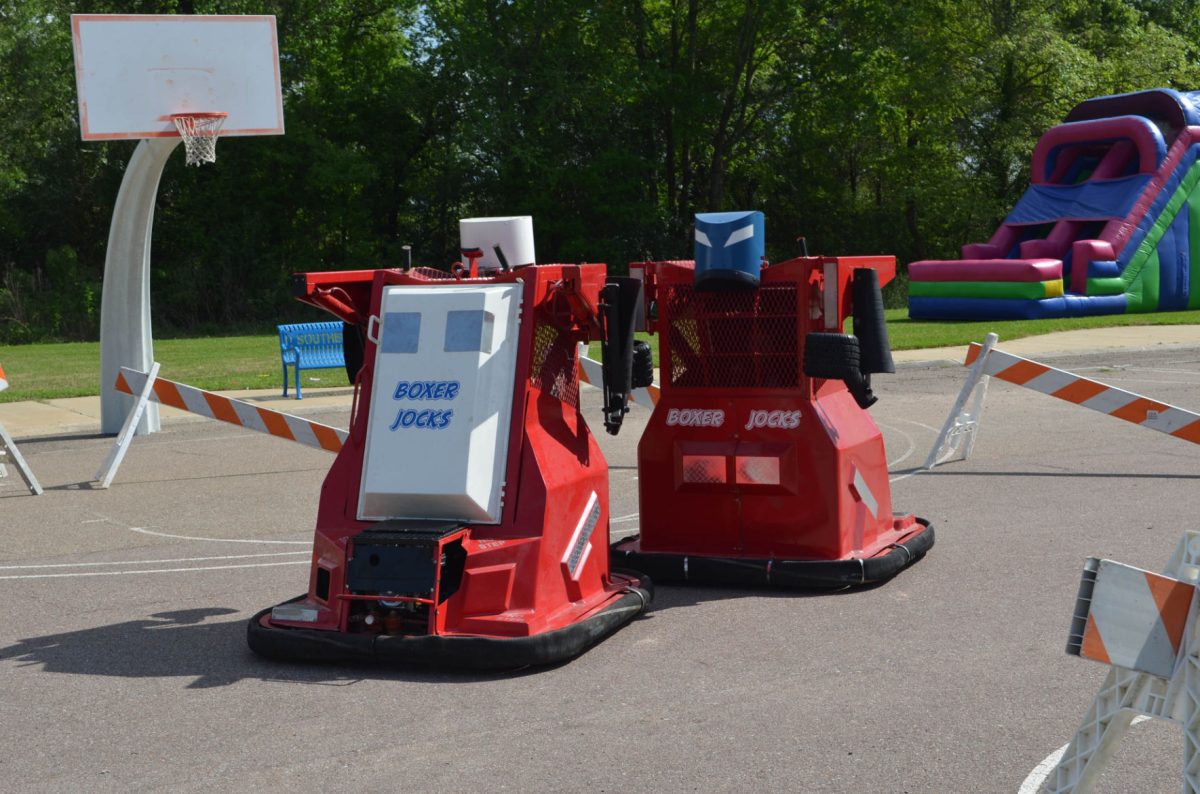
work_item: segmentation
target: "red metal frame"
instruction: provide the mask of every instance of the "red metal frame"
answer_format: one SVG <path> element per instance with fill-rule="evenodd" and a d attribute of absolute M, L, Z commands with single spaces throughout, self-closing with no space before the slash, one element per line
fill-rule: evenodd
<path fill-rule="evenodd" d="M 427 634 L 524 637 L 567 626 L 601 610 L 626 590 L 629 580 L 610 575 L 608 564 L 608 467 L 579 410 L 575 348 L 597 334 L 596 308 L 607 268 L 602 264 L 528 266 L 482 278 L 466 278 L 420 268 L 413 270 L 370 270 L 299 274 L 294 281 L 298 298 L 360 325 L 379 314 L 384 287 L 395 285 L 443 285 L 449 283 L 511 283 L 523 286 L 505 492 L 499 525 L 468 525 L 437 540 L 433 550 L 437 585 L 431 598 L 347 592 L 347 571 L 356 536 L 375 525 L 356 518 L 371 400 L 356 398 L 349 435 L 324 482 L 319 505 L 308 594 L 301 603 L 317 609 L 317 620 L 300 623 L 263 618 L 264 625 L 342 632 L 361 631 L 350 619 L 355 604 L 385 601 L 405 602 L 428 608 Z M 561 562 L 593 492 L 601 508 L 590 550 L 573 577 Z M 459 543 L 466 557 L 462 577 L 452 595 L 442 598 L 442 559 Z M 368 338 L 356 387 L 364 395 L 372 393 L 376 344 Z M 320 598 L 318 571 L 325 571 L 329 598 Z"/>
<path fill-rule="evenodd" d="M 639 553 L 775 560 L 831 561 L 874 557 L 922 528 L 913 515 L 893 516 L 883 436 L 841 381 L 808 378 L 803 372 L 804 340 L 809 332 L 840 333 L 852 311 L 850 286 L 855 268 L 875 268 L 884 284 L 895 275 L 893 257 L 802 257 L 764 268 L 758 290 L 735 293 L 695 293 L 692 261 L 634 263 L 646 283 L 647 329 L 659 336 L 661 396 L 639 445 L 640 537 L 635 546 Z"/>

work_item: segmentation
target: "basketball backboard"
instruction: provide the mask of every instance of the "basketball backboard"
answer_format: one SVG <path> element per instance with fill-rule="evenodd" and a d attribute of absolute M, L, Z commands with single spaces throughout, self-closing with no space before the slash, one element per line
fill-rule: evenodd
<path fill-rule="evenodd" d="M 274 16 L 120 15 L 79 14 L 71 16 L 81 132 L 83 140 L 135 139 L 177 136 L 171 114 L 215 112 L 228 113 L 221 136 L 278 135 L 284 132 L 277 35 Z"/>

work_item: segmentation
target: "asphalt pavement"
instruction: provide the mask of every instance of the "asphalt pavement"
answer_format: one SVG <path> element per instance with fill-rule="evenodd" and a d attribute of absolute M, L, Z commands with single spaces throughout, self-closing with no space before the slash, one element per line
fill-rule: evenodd
<path fill-rule="evenodd" d="M 887 444 L 894 506 L 935 523 L 938 542 L 926 558 L 879 587 L 820 595 L 725 588 L 659 587 L 652 610 L 580 657 L 553 668 L 496 675 L 274 663 L 253 656 L 243 641 L 249 615 L 305 590 L 317 498 L 331 455 L 240 428 L 164 411 L 164 431 L 136 439 L 111 489 L 95 490 L 90 480 L 112 444 L 86 401 L 47 406 L 71 414 L 58 425 L 28 403 L 0 404 L 0 415 L 47 491 L 33 498 L 13 471 L 0 484 L 0 595 L 7 607 L 0 629 L 0 791 L 586 791 L 1015 792 L 1079 726 L 1108 668 L 1063 653 L 1083 560 L 1092 555 L 1159 570 L 1195 519 L 1195 489 L 1200 477 L 1195 446 L 998 381 L 992 383 L 972 459 L 918 471 L 963 381 L 962 349 L 898 355 L 898 374 L 874 379 L 880 402 L 870 410 Z M 1005 342 L 1000 347 L 1184 407 L 1200 407 L 1200 334 L 1187 329 L 1108 329 Z M 1171 791 L 1181 787 L 1183 732 L 1168 722 L 1147 722 L 1130 729 L 1098 792 Z M 611 470 L 613 537 L 637 531 L 636 443 L 648 414 L 635 409 L 619 437 L 597 433 Z M 348 420 L 348 389 L 280 403 L 285 409 L 343 428 Z M 585 416 L 599 418 L 597 393 L 583 395 Z M 275 408 L 273 395 L 248 395 Z"/>

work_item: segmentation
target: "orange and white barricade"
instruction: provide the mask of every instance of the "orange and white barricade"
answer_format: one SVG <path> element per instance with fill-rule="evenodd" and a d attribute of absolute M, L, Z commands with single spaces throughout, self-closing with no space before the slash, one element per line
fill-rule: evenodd
<path fill-rule="evenodd" d="M 978 430 L 988 376 L 993 377 L 1153 430 L 1193 443 L 1200 443 L 1200 413 L 1174 406 L 994 348 L 996 334 L 989 334 L 984 344 L 971 343 L 964 364 L 971 367 L 966 381 L 923 467 L 929 469 L 956 456 L 960 459 L 968 458 Z"/>
<path fill-rule="evenodd" d="M 117 441 L 95 478 L 104 489 L 109 486 L 124 456 L 145 406 L 150 401 L 313 447 L 335 453 L 341 450 L 347 435 L 345 430 L 269 409 L 258 407 L 253 404 L 157 377 L 159 365 L 156 361 L 148 374 L 122 366 L 115 385 L 118 391 L 138 396 L 138 400 L 128 417 Z"/>
<path fill-rule="evenodd" d="M 580 344 L 578 350 L 578 373 L 579 381 L 600 389 L 603 380 L 602 373 L 602 363 L 586 356 L 587 346 Z M 632 402 L 652 411 L 658 402 L 660 391 L 656 383 L 646 387 L 639 387 L 632 389 L 629 396 Z"/>
<path fill-rule="evenodd" d="M 1178 724 L 1186 733 L 1182 775 L 1184 791 L 1200 792 L 1200 644 L 1196 619 L 1198 574 L 1200 570 L 1200 532 L 1186 531 L 1162 576 L 1109 560 L 1089 559 L 1083 573 L 1067 646 L 1068 653 L 1104 663 L 1111 667 L 1076 735 L 1062 751 L 1056 765 L 1046 771 L 1036 790 L 1048 794 L 1090 791 L 1131 723 L 1150 717 Z"/>
<path fill-rule="evenodd" d="M 10 458 L 30 491 L 34 495 L 41 495 L 44 491 L 10 435 L 4 426 L 0 423 L 0 479 L 8 475 L 4 462 L 5 458 Z M 8 388 L 8 382 L 2 368 L 0 368 L 0 392 Z"/>

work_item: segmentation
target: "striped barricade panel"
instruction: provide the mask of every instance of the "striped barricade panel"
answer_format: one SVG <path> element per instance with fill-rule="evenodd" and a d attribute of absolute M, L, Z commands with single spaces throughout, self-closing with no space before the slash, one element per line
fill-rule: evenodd
<path fill-rule="evenodd" d="M 1196 588 L 1190 583 L 1105 559 L 1089 558 L 1084 569 L 1067 646 L 1067 653 L 1167 679 L 1173 676 Z"/>
<path fill-rule="evenodd" d="M 164 379 L 159 378 L 154 382 L 152 399 L 161 404 L 272 435 L 312 447 L 336 453 L 340 450 L 347 436 L 346 431 L 292 415 L 256 406 L 252 404 Z M 137 396 L 145 381 L 146 374 L 123 366 L 116 382 L 116 390 Z"/>
<path fill-rule="evenodd" d="M 984 359 L 984 374 L 1160 432 L 1194 443 L 1200 443 L 1200 414 L 1150 399 L 1146 397 L 993 348 Z M 979 355 L 982 346 L 973 342 L 969 347 L 964 365 L 970 366 Z"/>
<path fill-rule="evenodd" d="M 602 370 L 602 363 L 590 358 L 585 355 L 586 347 L 582 342 L 579 346 L 578 359 L 579 363 L 578 374 L 580 382 L 585 383 L 597 388 L 601 387 L 603 381 Z M 647 387 L 640 387 L 632 389 L 629 396 L 633 402 L 649 410 L 653 411 L 659 400 L 660 390 L 659 385 L 653 384 Z"/>

